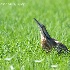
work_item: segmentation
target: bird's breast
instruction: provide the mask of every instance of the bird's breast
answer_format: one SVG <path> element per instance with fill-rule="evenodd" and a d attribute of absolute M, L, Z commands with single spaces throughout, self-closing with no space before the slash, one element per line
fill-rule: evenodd
<path fill-rule="evenodd" d="M 46 50 L 46 51 L 50 51 L 52 47 L 50 43 L 48 41 L 46 37 L 41 34 L 41 44 L 42 48 Z"/>

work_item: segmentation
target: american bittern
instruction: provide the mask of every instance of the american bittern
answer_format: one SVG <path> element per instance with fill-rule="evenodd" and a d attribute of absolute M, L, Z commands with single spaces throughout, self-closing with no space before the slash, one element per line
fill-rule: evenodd
<path fill-rule="evenodd" d="M 43 49 L 45 49 L 46 52 L 48 52 L 52 50 L 52 48 L 55 48 L 59 54 L 60 53 L 63 51 L 64 52 L 68 52 L 69 51 L 67 47 L 63 44 L 56 40 L 50 37 L 49 33 L 47 31 L 45 26 L 39 22 L 34 18 L 34 19 L 38 25 L 40 29 L 41 39 L 41 45 Z"/>

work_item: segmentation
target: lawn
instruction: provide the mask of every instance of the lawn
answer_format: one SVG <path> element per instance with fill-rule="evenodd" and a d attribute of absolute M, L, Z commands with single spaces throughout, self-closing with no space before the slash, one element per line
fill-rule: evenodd
<path fill-rule="evenodd" d="M 70 0 L 44 0 L 42 1 L 38 0 L 32 1 L 34 0 L 27 0 L 29 1 L 23 0 L 15 0 L 17 1 L 11 0 L 13 1 L 9 0 L 5 1 L 4 0 L 0 0 L 0 70 L 70 70 L 70 54 L 64 54 L 58 55 L 56 51 L 55 50 L 50 52 L 51 53 L 46 53 L 46 52 L 42 50 L 40 43 L 40 34 L 39 29 L 33 18 L 35 18 L 39 21 L 46 26 L 46 28 L 51 36 L 52 37 L 56 39 L 64 44 L 70 49 Z"/>

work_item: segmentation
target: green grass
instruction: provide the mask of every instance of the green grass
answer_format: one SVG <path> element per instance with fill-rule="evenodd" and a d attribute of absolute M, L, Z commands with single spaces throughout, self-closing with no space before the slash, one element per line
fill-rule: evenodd
<path fill-rule="evenodd" d="M 51 52 L 46 54 L 45 51 L 43 51 L 40 45 L 40 36 L 39 29 L 35 22 L 34 22 L 33 18 L 35 18 L 45 25 L 48 31 L 51 36 L 52 37 L 58 40 L 64 44 L 70 49 L 70 0 L 42 0 L 44 1 L 34 0 L 36 1 L 31 0 L 25 1 L 27 0 L 22 1 L 16 0 L 18 1 L 11 0 L 13 1 L 9 0 L 6 1 L 0 0 L 0 66 L 0 70 L 70 70 L 70 54 L 62 54 L 59 56 L 56 51 L 51 51 Z M 17 5 L 9 5 L 8 3 L 14 3 Z M 6 3 L 8 4 L 2 5 L 1 3 Z M 24 3 L 24 5 L 19 5 L 17 4 L 22 4 L 20 3 Z M 54 65 L 55 67 L 52 66 Z"/>

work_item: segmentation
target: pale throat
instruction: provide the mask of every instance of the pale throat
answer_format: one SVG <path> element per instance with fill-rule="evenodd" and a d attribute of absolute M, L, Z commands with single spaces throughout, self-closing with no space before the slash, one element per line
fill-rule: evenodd
<path fill-rule="evenodd" d="M 41 32 L 40 30 L 41 37 L 41 41 L 46 41 L 46 38 Z"/>

